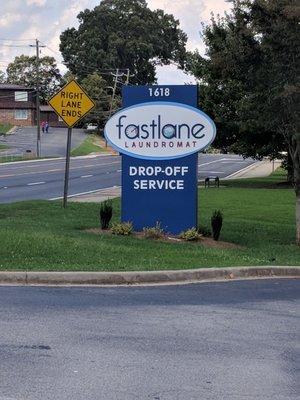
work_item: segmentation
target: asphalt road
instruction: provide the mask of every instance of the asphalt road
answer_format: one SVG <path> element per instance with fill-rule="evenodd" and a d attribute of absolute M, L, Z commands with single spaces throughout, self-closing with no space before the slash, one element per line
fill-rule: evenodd
<path fill-rule="evenodd" d="M 220 400 L 295 400 L 300 398 L 299 377 L 299 352 L 300 280 L 290 279 L 263 280 L 217 283 L 206 283 L 181 286 L 98 288 L 0 287 L 0 319 L 1 323 L 0 350 L 0 400 Z"/>
<path fill-rule="evenodd" d="M 1 156 L 12 155 L 23 155 L 29 149 L 34 155 L 36 152 L 36 146 L 37 134 L 36 127 L 19 127 L 15 132 L 15 133 L 3 136 L 0 136 L 0 143 L 8 146 L 10 148 L 0 153 Z M 50 127 L 48 135 L 47 133 L 41 134 L 41 156 L 46 157 L 56 157 L 65 156 L 66 152 L 67 132 L 67 128 L 56 128 Z M 85 139 L 86 135 L 82 129 L 72 129 L 72 148 L 78 147 L 83 140 Z"/>
<path fill-rule="evenodd" d="M 65 159 L 47 160 L 5 164 L 0 164 L 0 203 L 4 203 L 32 199 L 51 199 L 61 197 L 63 193 Z M 100 155 L 101 156 L 91 156 L 84 158 L 71 158 L 70 171 L 69 196 L 109 187 L 121 185 L 121 162 L 120 157 Z M 199 154 L 199 179 L 212 175 L 214 176 L 218 175 L 221 179 L 255 162 L 253 159 L 245 159 L 236 155 L 219 155 Z"/>

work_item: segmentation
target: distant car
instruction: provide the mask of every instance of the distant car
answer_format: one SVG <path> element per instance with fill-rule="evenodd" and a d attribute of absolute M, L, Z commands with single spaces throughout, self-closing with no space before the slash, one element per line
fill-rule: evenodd
<path fill-rule="evenodd" d="M 93 123 L 89 123 L 88 125 L 87 123 L 86 130 L 89 131 L 93 131 L 97 130 L 98 127 L 97 124 Z"/>

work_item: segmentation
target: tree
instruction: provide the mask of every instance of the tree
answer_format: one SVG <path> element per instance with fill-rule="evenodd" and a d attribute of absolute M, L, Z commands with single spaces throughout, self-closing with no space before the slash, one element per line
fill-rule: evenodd
<path fill-rule="evenodd" d="M 168 64 L 172 61 L 183 67 L 185 56 L 185 46 L 187 37 L 179 28 L 179 23 L 172 15 L 166 14 L 161 10 L 150 11 L 145 0 L 104 0 L 92 10 L 85 10 L 78 15 L 79 23 L 78 29 L 72 28 L 63 32 L 60 37 L 61 41 L 60 48 L 66 65 L 70 71 L 82 79 L 91 73 L 111 69 L 129 69 L 133 76 L 131 80 L 133 83 L 148 84 L 155 82 L 155 65 Z M 107 76 L 109 80 L 109 71 Z"/>
<path fill-rule="evenodd" d="M 96 105 L 94 109 L 85 117 L 84 122 L 95 122 L 101 130 L 109 116 L 111 107 L 112 96 L 108 92 L 107 87 L 107 83 L 98 73 L 94 73 L 89 75 L 81 81 L 81 84 L 91 98 L 95 101 Z M 112 113 L 118 105 L 119 98 L 116 98 L 112 105 Z"/>
<path fill-rule="evenodd" d="M 190 55 L 187 66 L 201 81 L 201 106 L 214 117 L 218 126 L 219 138 L 217 143 L 221 148 L 223 144 L 239 154 L 260 158 L 264 156 L 277 157 L 283 151 L 287 151 L 292 163 L 296 196 L 296 208 L 297 244 L 300 245 L 300 138 L 297 122 L 297 102 L 299 95 L 299 41 L 298 18 L 299 8 L 294 0 L 234 0 L 232 14 L 222 19 L 213 19 L 210 25 L 204 28 L 204 39 L 207 46 L 207 57 L 201 57 L 198 53 Z"/>
<path fill-rule="evenodd" d="M 36 70 L 36 56 L 31 57 L 24 55 L 16 57 L 14 61 L 7 66 L 7 82 L 16 84 L 25 85 L 29 87 L 35 88 L 37 79 Z M 61 75 L 57 67 L 55 59 L 52 57 L 45 56 L 40 58 L 39 65 L 39 71 L 40 91 L 41 101 L 46 102 L 49 97 L 55 92 L 60 85 L 61 81 Z"/>
<path fill-rule="evenodd" d="M 2 71 L 0 71 L 0 83 L 5 83 L 6 81 L 6 77 L 4 72 Z"/>

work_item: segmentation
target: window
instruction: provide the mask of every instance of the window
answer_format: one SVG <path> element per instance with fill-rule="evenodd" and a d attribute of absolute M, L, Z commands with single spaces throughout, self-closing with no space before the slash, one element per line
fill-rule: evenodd
<path fill-rule="evenodd" d="M 27 110 L 17 109 L 19 110 L 15 110 L 15 119 L 18 120 L 27 120 L 28 118 L 28 110 Z"/>
<path fill-rule="evenodd" d="M 24 92 L 18 91 L 16 92 L 15 93 L 15 99 L 16 103 L 18 101 L 28 101 L 28 92 L 22 91 Z"/>

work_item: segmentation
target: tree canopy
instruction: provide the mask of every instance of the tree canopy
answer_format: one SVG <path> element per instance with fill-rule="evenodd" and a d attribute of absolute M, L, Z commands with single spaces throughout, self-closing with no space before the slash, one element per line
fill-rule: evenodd
<path fill-rule="evenodd" d="M 6 81 L 6 77 L 4 72 L 2 71 L 0 71 L 0 83 L 4 83 Z"/>
<path fill-rule="evenodd" d="M 179 27 L 179 22 L 171 15 L 165 13 L 161 10 L 153 11 L 149 9 L 145 0 L 104 0 L 92 10 L 85 10 L 78 15 L 79 25 L 78 29 L 72 28 L 65 30 L 61 35 L 61 42 L 60 47 L 65 63 L 69 70 L 81 79 L 94 72 L 117 68 L 130 70 L 132 83 L 145 84 L 151 84 L 155 82 L 155 66 L 159 64 L 169 64 L 171 61 L 182 67 L 185 59 L 185 48 L 187 36 Z"/>
<path fill-rule="evenodd" d="M 220 147 L 225 147 L 245 156 L 251 156 L 259 158 L 264 156 L 277 157 L 284 151 L 288 152 L 292 163 L 297 200 L 296 214 L 297 220 L 297 240 L 300 245 L 300 141 L 297 103 L 299 96 L 299 68 L 300 42 L 298 21 L 299 7 L 296 0 L 233 0 L 232 13 L 224 18 L 213 18 L 210 25 L 204 27 L 203 35 L 207 50 L 206 58 L 197 53 L 189 54 L 187 66 L 201 81 L 201 106 L 216 120 L 218 131 L 218 138 L 215 144 Z"/>
<path fill-rule="evenodd" d="M 98 129 L 102 129 L 110 114 L 115 111 L 118 106 L 120 106 L 120 100 L 119 96 L 116 96 L 112 104 L 112 93 L 108 94 L 107 87 L 107 83 L 105 79 L 95 72 L 95 73 L 89 75 L 81 81 L 81 84 L 91 98 L 95 101 L 96 105 L 94 109 L 84 118 L 84 123 L 90 122 L 94 122 L 98 125 Z"/>
<path fill-rule="evenodd" d="M 10 63 L 7 68 L 7 82 L 17 84 L 24 85 L 35 88 L 37 79 L 36 70 L 36 57 L 34 56 L 21 55 L 16 57 L 13 62 Z M 61 75 L 57 67 L 55 59 L 52 57 L 46 56 L 39 59 L 39 66 L 40 96 L 42 101 L 46 102 L 49 97 L 55 92 L 60 85 L 61 81 Z"/>

